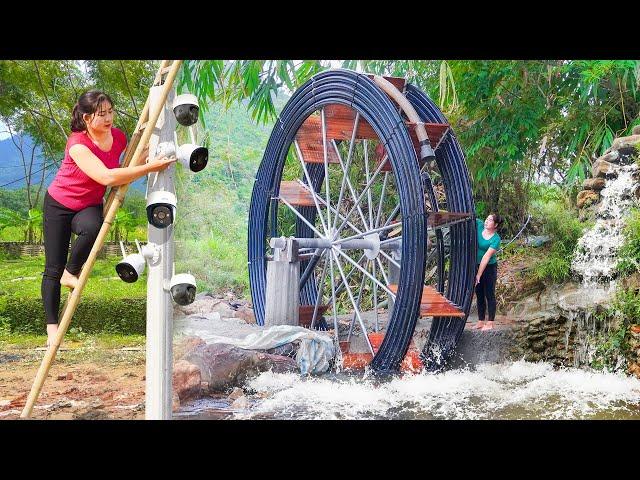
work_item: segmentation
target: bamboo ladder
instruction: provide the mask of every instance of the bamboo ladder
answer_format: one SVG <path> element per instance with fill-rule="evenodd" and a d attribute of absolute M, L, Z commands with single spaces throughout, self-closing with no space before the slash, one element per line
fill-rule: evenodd
<path fill-rule="evenodd" d="M 50 368 L 77 307 L 82 293 L 99 252 L 103 245 L 118 209 L 123 203 L 129 184 L 125 184 L 111 189 L 104 208 L 104 220 L 87 260 L 83 266 L 79 276 L 78 286 L 70 292 L 63 307 L 63 313 L 55 340 L 46 352 L 38 371 L 20 418 L 29 418 L 35 403 L 39 395 Z M 149 115 L 151 91 L 148 96 L 132 137 L 126 150 L 122 166 L 126 167 L 130 165 L 135 166 L 139 164 L 142 151 L 148 143 L 182 63 L 182 60 L 163 60 L 155 76 L 153 86 L 162 86 L 160 97 L 153 111 Z"/>

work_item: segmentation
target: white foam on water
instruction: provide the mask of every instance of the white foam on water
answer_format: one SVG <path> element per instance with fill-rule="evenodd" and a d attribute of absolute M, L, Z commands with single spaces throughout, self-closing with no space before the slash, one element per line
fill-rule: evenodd
<path fill-rule="evenodd" d="M 248 382 L 245 386 L 255 392 L 250 398 L 260 399 L 248 410 L 236 413 L 233 418 L 358 419 L 566 419 L 593 418 L 640 418 L 640 380 L 620 373 L 606 373 L 574 368 L 556 369 L 550 363 L 521 361 L 498 364 L 483 364 L 472 370 L 454 370 L 436 374 L 407 375 L 386 381 L 378 381 L 371 376 L 333 377 L 304 377 L 294 374 L 279 374 L 267 372 Z"/>

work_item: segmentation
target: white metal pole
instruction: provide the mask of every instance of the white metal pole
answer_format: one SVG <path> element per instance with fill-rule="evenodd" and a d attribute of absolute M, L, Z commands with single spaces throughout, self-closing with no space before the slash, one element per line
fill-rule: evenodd
<path fill-rule="evenodd" d="M 170 282 L 174 257 L 174 226 L 170 225 L 166 228 L 160 229 L 148 224 L 148 242 L 158 246 L 158 253 L 148 261 L 147 296 L 146 352 L 146 387 L 145 418 L 149 420 L 172 419 L 172 339 L 173 331 L 172 302 L 170 294 L 165 288 Z M 174 142 L 176 123 L 171 107 L 176 92 L 171 91 L 149 141 L 149 158 L 155 158 L 158 144 L 162 142 Z M 159 174 L 152 173 L 148 175 L 147 195 L 160 189 L 175 194 L 174 177 L 176 167 L 172 166 Z M 156 108 L 162 86 L 152 87 L 150 95 L 151 109 Z"/>

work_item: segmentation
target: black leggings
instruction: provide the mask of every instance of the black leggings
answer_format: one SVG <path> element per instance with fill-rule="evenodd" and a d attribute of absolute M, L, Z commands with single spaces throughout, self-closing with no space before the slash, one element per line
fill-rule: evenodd
<path fill-rule="evenodd" d="M 493 264 L 488 264 L 482 274 L 479 282 L 475 287 L 478 311 L 478 317 L 479 321 L 484 321 L 486 308 L 488 303 L 488 321 L 494 321 L 496 312 L 496 304 L 495 287 L 497 279 L 497 263 Z"/>
<path fill-rule="evenodd" d="M 73 275 L 77 275 L 88 257 L 103 222 L 103 205 L 91 206 L 79 211 L 69 209 L 52 198 L 47 191 L 44 200 L 44 229 L 45 267 L 41 287 L 41 291 L 47 324 L 57 324 L 61 292 L 60 279 L 66 266 L 67 271 Z M 72 248 L 67 262 L 71 232 L 75 233 L 77 237 Z"/>

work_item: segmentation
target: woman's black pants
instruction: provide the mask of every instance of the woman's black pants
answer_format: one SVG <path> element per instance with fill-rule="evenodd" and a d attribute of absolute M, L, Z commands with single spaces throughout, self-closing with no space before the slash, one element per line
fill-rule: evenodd
<path fill-rule="evenodd" d="M 61 286 L 59 282 L 65 268 L 73 275 L 79 274 L 83 265 L 87 259 L 103 222 L 103 205 L 91 206 L 79 211 L 69 209 L 52 198 L 47 191 L 44 200 L 44 229 L 45 267 L 41 287 L 41 291 L 47 324 L 57 324 L 61 293 Z M 78 236 L 72 246 L 68 261 L 69 244 L 72 232 Z"/>
<path fill-rule="evenodd" d="M 482 274 L 479 282 L 475 287 L 478 311 L 478 317 L 479 321 L 485 321 L 485 313 L 488 305 L 488 321 L 494 321 L 496 312 L 496 302 L 495 289 L 497 278 L 497 263 L 493 264 L 488 264 Z"/>

